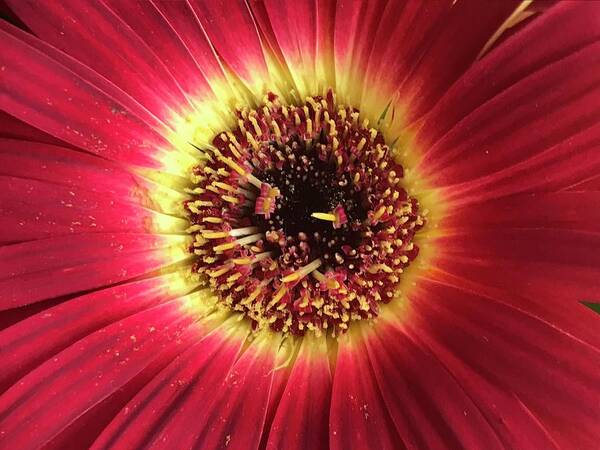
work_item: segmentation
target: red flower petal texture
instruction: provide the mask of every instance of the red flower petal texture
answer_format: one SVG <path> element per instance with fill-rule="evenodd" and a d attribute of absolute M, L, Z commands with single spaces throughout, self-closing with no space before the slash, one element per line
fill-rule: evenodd
<path fill-rule="evenodd" d="M 438 449 L 595 449 L 600 439 L 600 316 L 587 305 L 600 302 L 600 5 L 595 2 L 348 0 L 49 1 L 6 0 L 0 30 L 0 449 L 99 449 Z M 342 175 L 340 187 L 305 194 L 286 214 L 284 206 L 297 188 L 287 159 L 305 172 L 304 185 Z M 321 256 L 308 258 L 313 243 L 302 228 L 297 242 L 280 230 L 309 223 L 325 236 Z M 324 155 L 308 164 L 300 147 L 331 152 L 332 173 Z M 411 213 L 404 216 L 384 201 L 399 198 Z M 344 232 L 351 230 L 372 240 L 359 246 Z M 357 192 L 369 188 L 361 202 L 344 186 L 349 179 Z M 269 215 L 253 206 L 268 193 Z M 365 261 L 371 278 L 359 278 L 358 261 Z M 299 219 L 307 205 L 316 205 L 311 219 Z M 374 196 L 381 203 L 359 215 Z M 289 322 L 276 315 L 294 310 Z M 372 247 L 384 249 L 377 260 Z"/>

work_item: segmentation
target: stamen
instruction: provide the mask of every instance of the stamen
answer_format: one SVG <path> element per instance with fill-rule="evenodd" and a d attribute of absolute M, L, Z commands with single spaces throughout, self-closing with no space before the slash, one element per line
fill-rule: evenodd
<path fill-rule="evenodd" d="M 301 335 L 308 330 L 335 335 L 346 331 L 353 321 L 371 319 L 379 314 L 380 303 L 390 302 L 405 269 L 419 253 L 412 239 L 425 224 L 425 213 L 420 214 L 418 202 L 407 194 L 401 184 L 404 170 L 395 160 L 381 133 L 354 108 L 335 104 L 333 92 L 329 91 L 326 96 L 311 96 L 298 105 L 285 105 L 273 94 L 266 95 L 264 104 L 255 110 L 243 107 L 237 114 L 237 127 L 216 134 L 212 144 L 203 149 L 192 144 L 201 154 L 201 162 L 191 175 L 193 185 L 185 190 L 193 197 L 184 204 L 191 222 L 187 230 L 194 238 L 190 250 L 196 259 L 193 268 L 199 279 L 211 289 L 223 304 L 246 315 L 257 329 L 267 326 L 277 331 Z"/>
<path fill-rule="evenodd" d="M 336 218 L 335 214 L 329 213 L 325 213 L 315 212 L 311 214 L 311 217 L 313 217 L 317 219 L 331 222 L 335 222 Z"/>
<path fill-rule="evenodd" d="M 301 279 L 315 270 L 322 265 L 322 259 L 316 259 L 310 263 L 295 272 L 282 278 L 283 283 L 288 283 L 300 280 Z"/>

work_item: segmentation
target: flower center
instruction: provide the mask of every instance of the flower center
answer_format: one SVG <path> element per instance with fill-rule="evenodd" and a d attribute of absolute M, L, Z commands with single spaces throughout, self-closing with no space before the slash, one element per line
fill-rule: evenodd
<path fill-rule="evenodd" d="M 218 133 L 210 148 L 200 149 L 202 161 L 193 171 L 193 199 L 185 203 L 191 225 L 188 231 L 195 236 L 191 251 L 198 256 L 193 268 L 202 283 L 210 285 L 221 302 L 249 317 L 257 329 L 267 325 L 277 331 L 301 335 L 307 330 L 337 334 L 346 330 L 352 321 L 377 317 L 380 304 L 392 300 L 404 270 L 418 254 L 418 247 L 412 242 L 415 234 L 425 224 L 417 202 L 400 186 L 404 168 L 395 161 L 380 131 L 369 127 L 368 120 L 361 121 L 358 109 L 337 104 L 330 90 L 326 96 L 309 97 L 304 104 L 285 106 L 273 93 L 267 96 L 263 105 L 255 110 L 243 109 L 237 112 L 237 127 Z"/>

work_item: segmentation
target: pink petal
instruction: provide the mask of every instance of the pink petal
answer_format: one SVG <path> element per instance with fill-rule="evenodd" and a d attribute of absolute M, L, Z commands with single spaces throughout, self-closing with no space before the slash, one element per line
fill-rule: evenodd
<path fill-rule="evenodd" d="M 159 149 L 168 147 L 167 142 L 144 122 L 132 114 L 115 100 L 56 61 L 5 31 L 5 24 L 0 31 L 3 50 L 0 57 L 0 61 L 4 67 L 3 80 L 9 93 L 3 101 L 3 108 L 9 113 L 57 138 L 103 157 L 140 165 L 154 167 L 158 165 Z M 44 84 L 39 83 L 40 78 L 44 78 Z"/>
<path fill-rule="evenodd" d="M 63 450 L 67 448 L 90 448 L 96 439 L 115 417 L 137 393 L 149 383 L 163 369 L 175 358 L 189 347 L 193 345 L 204 336 L 196 326 L 191 326 L 174 341 L 170 342 L 167 346 L 155 355 L 151 362 L 140 372 L 118 390 L 80 416 L 44 446 L 44 450 Z"/>
<path fill-rule="evenodd" d="M 317 92 L 324 92 L 327 88 L 335 86 L 335 77 L 333 61 L 333 44 L 335 17 L 335 2 L 328 0 L 321 0 L 314 2 L 298 2 L 286 0 L 280 1 L 255 1 L 250 2 L 253 13 L 263 33 L 267 36 L 270 46 L 283 56 L 283 62 L 291 74 L 297 86 L 307 95 L 313 95 Z"/>
<path fill-rule="evenodd" d="M 553 326 L 501 301 L 493 296 L 473 292 L 469 287 L 453 286 L 435 281 L 420 280 L 418 291 L 410 296 L 412 314 L 410 326 L 420 337 L 434 341 L 439 348 L 445 349 L 480 376 L 506 393 L 511 393 L 522 405 L 515 411 L 520 414 L 527 410 L 533 419 L 531 436 L 540 435 L 540 427 L 562 448 L 593 448 L 599 437 L 597 404 L 600 400 L 600 391 L 597 373 L 600 366 L 600 351 Z M 565 306 L 564 313 L 570 315 L 571 308 Z"/>
<path fill-rule="evenodd" d="M 486 2 L 467 1 L 452 2 L 450 9 L 442 14 L 432 27 L 430 32 L 425 34 L 426 39 L 415 46 L 419 53 L 408 54 L 406 60 L 398 64 L 394 52 L 404 53 L 403 47 L 411 47 L 402 43 L 403 35 L 408 31 L 410 40 L 414 32 L 415 24 L 408 20 L 405 27 L 396 27 L 397 31 L 403 28 L 400 36 L 393 34 L 385 39 L 390 43 L 382 57 L 375 50 L 369 62 L 369 68 L 376 67 L 379 79 L 387 78 L 387 82 L 395 86 L 397 82 L 401 83 L 397 96 L 400 102 L 409 102 L 408 122 L 414 117 L 419 117 L 433 107 L 450 86 L 457 81 L 476 59 L 487 43 L 518 6 L 521 1 Z M 406 66 L 406 62 L 410 62 L 412 66 L 410 75 L 403 84 L 405 75 L 401 69 Z M 424 9 L 422 3 L 417 0 L 418 9 Z M 426 15 L 436 16 L 436 13 L 424 11 Z M 429 26 L 429 17 L 425 22 L 425 27 Z"/>
<path fill-rule="evenodd" d="M 277 413 L 278 407 L 281 402 L 289 380 L 292 371 L 295 365 L 293 360 L 289 363 L 279 367 L 273 372 L 273 376 L 265 420 L 262 432 L 261 440 L 259 445 L 259 449 L 264 449 L 267 447 L 271 429 Z"/>
<path fill-rule="evenodd" d="M 59 146 L 27 141 L 19 141 L 11 139 L 0 139 L 0 174 L 25 179 L 36 180 L 66 187 L 102 194 L 109 197 L 126 201 L 130 200 L 133 187 L 140 184 L 141 180 L 132 173 L 119 164 L 88 154 Z"/>
<path fill-rule="evenodd" d="M 162 0 L 155 0 L 154 4 L 176 32 L 197 65 L 200 71 L 209 82 L 216 79 L 220 80 L 225 78 L 224 72 L 218 57 L 211 45 L 209 40 L 189 2 Z"/>
<path fill-rule="evenodd" d="M 168 241 L 178 240 L 150 234 L 99 234 L 76 235 L 31 241 L 0 247 L 0 310 L 13 308 L 66 294 L 97 288 L 133 278 L 164 266 L 170 245 Z M 179 245 L 183 245 L 183 240 L 179 239 Z M 169 263 L 176 262 L 171 259 Z"/>
<path fill-rule="evenodd" d="M 84 5 L 77 1 L 55 2 L 49 0 L 41 2 L 8 1 L 9 5 L 34 33 L 42 39 L 82 62 L 109 80 L 129 94 L 160 118 L 164 118 L 169 114 L 169 110 L 182 108 L 188 101 L 165 66 L 139 36 L 105 5 L 100 2 L 95 2 Z"/>
<path fill-rule="evenodd" d="M 191 96 L 202 96 L 211 90 L 207 81 L 202 74 L 201 68 L 193 58 L 188 50 L 177 34 L 178 30 L 173 28 L 169 22 L 152 2 L 144 1 L 125 1 L 111 0 L 106 2 L 109 8 L 122 20 L 127 23 L 160 60 L 185 93 Z M 179 3 L 184 6 L 186 2 L 170 2 Z"/>
<path fill-rule="evenodd" d="M 446 197 L 452 202 L 453 208 L 464 207 L 474 203 L 481 204 L 500 197 L 520 193 L 534 193 L 548 191 L 554 191 L 578 185 L 580 190 L 585 190 L 585 185 L 580 184 L 587 180 L 591 180 L 600 168 L 600 158 L 597 151 L 597 139 L 600 134 L 600 124 L 585 129 L 572 135 L 528 158 L 513 165 L 503 168 L 498 171 L 470 181 L 444 188 Z"/>
<path fill-rule="evenodd" d="M 7 243 L 84 233 L 97 233 L 120 232 L 139 233 L 152 232 L 152 224 L 157 213 L 130 202 L 134 199 L 123 196 L 116 201 L 105 195 L 91 192 L 75 187 L 65 187 L 43 182 L 18 178 L 0 176 L 0 243 Z M 181 229 L 185 229 L 184 223 Z"/>
<path fill-rule="evenodd" d="M 180 435 L 172 434 L 170 430 L 182 421 L 187 422 L 196 419 L 208 407 L 210 398 L 215 395 L 217 386 L 221 383 L 233 364 L 242 344 L 242 340 L 232 339 L 225 326 L 218 328 L 187 349 L 152 379 L 120 412 L 95 442 L 92 448 L 97 449 L 109 448 L 114 449 L 126 449 L 148 446 L 152 443 L 156 446 L 163 446 L 170 442 L 174 442 L 196 432 L 198 426 L 191 426 Z M 197 411 L 190 408 L 194 400 L 199 402 Z"/>
<path fill-rule="evenodd" d="M 355 335 L 349 333 L 340 339 L 333 383 L 329 422 L 329 445 L 332 450 L 343 449 L 394 449 L 405 448 L 406 444 L 398 433 L 384 403 L 384 399 L 378 387 L 361 334 L 357 331 Z"/>
<path fill-rule="evenodd" d="M 367 342 L 368 351 L 383 398 L 400 434 L 408 448 L 504 448 L 493 428 L 482 414 L 478 407 L 447 370 L 426 350 L 415 344 L 408 336 L 397 330 L 389 331 L 382 325 Z"/>
<path fill-rule="evenodd" d="M 207 450 L 227 447 L 232 449 L 247 450 L 258 449 L 264 425 L 274 372 L 276 365 L 275 359 L 279 345 L 280 339 L 274 337 L 268 346 L 259 339 L 251 343 L 249 347 L 235 363 L 218 389 L 213 402 L 208 406 L 195 423 L 199 425 L 200 433 L 194 433 L 195 442 Z M 168 446 L 163 448 L 172 448 Z"/>
<path fill-rule="evenodd" d="M 474 111 L 455 126 L 428 151 L 419 169 L 424 176 L 431 176 L 434 183 L 441 185 L 463 183 L 494 174 L 540 155 L 552 157 L 551 149 L 592 127 L 597 131 L 597 105 L 600 100 L 599 72 L 600 68 L 600 43 L 595 43 L 585 47 L 559 61 L 549 65 L 513 85 Z M 590 157 L 595 167 L 600 166 L 598 158 Z M 586 71 L 573 71 L 573 67 L 586 67 Z M 563 161 L 568 168 L 568 161 Z"/>
<path fill-rule="evenodd" d="M 156 189 L 154 184 L 137 176 L 114 163 L 83 153 L 46 144 L 0 139 L 0 181 L 2 202 L 0 208 L 0 242 L 14 242 L 46 238 L 53 236 L 91 232 L 136 232 L 159 231 L 175 232 L 185 230 L 186 221 L 158 213 L 149 208 L 158 208 L 150 200 L 149 191 Z"/>
<path fill-rule="evenodd" d="M 382 110 L 395 92 L 400 105 L 408 109 L 406 120 L 409 122 L 433 106 L 435 102 L 475 59 L 488 40 L 515 8 L 517 3 L 507 2 L 484 3 L 478 2 L 454 2 L 448 1 L 425 4 L 419 1 L 402 2 L 398 1 L 363 4 L 358 8 L 353 1 L 343 1 L 338 3 L 336 10 L 335 46 L 336 66 L 342 85 L 358 86 L 367 101 L 373 101 L 366 96 L 376 85 Z"/>
<path fill-rule="evenodd" d="M 418 131 L 421 138 L 432 144 L 467 115 L 514 84 L 548 65 L 560 60 L 597 40 L 600 34 L 597 24 L 599 12 L 590 2 L 559 2 L 484 58 L 472 65 L 461 78 L 459 82 L 454 84 L 437 103 L 430 113 L 423 120 L 423 127 Z M 552 33 L 552 40 L 546 37 Z"/>
<path fill-rule="evenodd" d="M 329 436 L 328 424 L 331 389 L 331 376 L 327 351 L 327 346 L 325 342 L 313 342 L 306 337 L 302 343 L 298 356 L 294 364 L 284 392 L 279 402 L 274 420 L 270 427 L 267 449 L 327 449 Z"/>
<path fill-rule="evenodd" d="M 488 199 L 484 202 L 455 207 L 448 214 L 444 221 L 444 229 L 447 233 L 456 234 L 470 233 L 474 229 L 481 230 L 532 229 L 558 229 L 595 232 L 600 232 L 600 210 L 590 207 L 590 205 L 600 204 L 600 191 L 583 191 L 571 192 L 565 191 L 516 194 L 496 199 Z"/>
<path fill-rule="evenodd" d="M 0 397 L 0 443 L 13 448 L 24 448 L 42 446 L 90 408 L 114 392 L 134 377 L 152 361 L 163 347 L 174 341 L 190 324 L 191 318 L 181 313 L 180 302 L 174 301 L 137 314 L 96 332 L 68 348 L 34 370 Z"/>
<path fill-rule="evenodd" d="M 600 286 L 597 282 L 600 276 L 600 259 L 595 249 L 600 245 L 600 233 L 556 228 L 533 228 L 503 227 L 499 224 L 497 228 L 479 229 L 473 227 L 468 230 L 468 234 L 451 234 L 437 242 L 443 249 L 435 263 L 438 270 L 428 276 L 452 286 L 462 287 L 471 291 L 501 299 L 503 303 L 523 311 L 577 338 L 600 348 L 600 338 L 597 332 L 597 317 L 579 302 L 600 298 Z M 581 215 L 590 205 L 580 205 Z M 560 223 L 560 227 L 569 226 Z"/>
<path fill-rule="evenodd" d="M 251 449 L 257 447 L 262 431 L 262 424 L 268 401 L 274 366 L 273 352 L 261 350 L 255 340 L 234 364 L 234 359 L 240 348 L 235 342 L 242 343 L 235 338 L 223 348 L 216 335 L 214 341 L 209 341 L 209 348 L 218 343 L 219 356 L 211 358 L 212 353 L 201 357 L 197 352 L 202 345 L 163 372 L 165 379 L 158 380 L 141 393 L 140 401 L 150 396 L 151 404 L 160 411 L 154 422 L 148 423 L 145 415 L 135 416 L 139 423 L 132 427 L 134 441 L 153 448 L 189 448 L 200 443 L 203 449 L 227 447 L 234 449 Z M 164 390 L 164 383 L 175 382 L 183 378 L 184 387 L 191 378 L 191 388 L 172 392 Z M 101 437 L 99 448 L 105 448 L 113 443 Z M 152 433 L 136 428 L 152 426 Z M 125 441 L 122 448 L 130 448 L 130 442 Z M 111 432 L 117 432 L 116 426 Z M 145 441 L 136 441 L 142 437 Z M 125 426 L 124 420 L 118 419 Z"/>
<path fill-rule="evenodd" d="M 0 376 L 0 391 L 4 390 L 18 378 L 78 340 L 97 330 L 131 315 L 172 299 L 175 294 L 169 294 L 167 289 L 168 283 L 174 281 L 173 276 L 159 276 L 112 287 L 85 295 L 45 310 L 0 332 L 0 351 L 4 368 Z"/>
<path fill-rule="evenodd" d="M 453 355 L 438 345 L 434 352 L 421 342 L 422 337 L 416 327 L 404 330 L 391 326 L 381 326 L 371 339 L 367 339 L 367 345 L 378 383 L 384 394 L 384 399 L 408 448 L 551 448 L 555 445 L 541 425 L 532 417 L 527 409 L 510 390 L 504 390 L 488 381 L 464 365 Z"/>
<path fill-rule="evenodd" d="M 199 1 L 191 1 L 190 4 L 210 41 L 221 58 L 243 81 L 252 83 L 265 80 L 268 76 L 268 72 L 259 35 L 246 3 L 242 0 L 233 0 L 226 2 L 215 0 L 203 0 Z"/>
<path fill-rule="evenodd" d="M 45 133 L 40 130 L 25 123 L 10 115 L 3 111 L 0 111 L 0 137 L 18 140 L 21 140 L 66 146 L 67 144 Z"/>

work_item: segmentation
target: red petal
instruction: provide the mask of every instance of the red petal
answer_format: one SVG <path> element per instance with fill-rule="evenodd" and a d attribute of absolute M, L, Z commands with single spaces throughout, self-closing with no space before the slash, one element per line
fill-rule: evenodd
<path fill-rule="evenodd" d="M 106 6 L 100 2 L 95 2 L 84 5 L 77 1 L 56 2 L 49 0 L 40 2 L 8 1 L 9 5 L 26 25 L 39 37 L 77 59 L 108 79 L 129 94 L 159 117 L 164 118 L 169 114 L 169 108 L 183 108 L 187 101 L 180 88 L 162 63 L 140 37 Z"/>
<path fill-rule="evenodd" d="M 10 448 L 32 448 L 40 446 L 47 442 L 90 408 L 114 392 L 143 370 L 167 344 L 175 340 L 191 322 L 191 318 L 182 314 L 180 302 L 174 301 L 137 314 L 96 332 L 68 348 L 30 373 L 0 397 L 0 443 Z"/>
<path fill-rule="evenodd" d="M 197 418 L 208 408 L 211 399 L 216 393 L 218 387 L 232 366 L 240 350 L 243 340 L 233 338 L 229 329 L 232 324 L 227 324 L 211 332 L 199 342 L 189 347 L 153 379 L 132 399 L 103 432 L 93 445 L 93 449 L 123 449 L 138 448 L 153 445 L 160 447 L 187 437 L 198 430 Z M 181 436 L 170 431 L 183 422 L 191 428 L 179 429 Z M 191 425 L 189 421 L 195 422 L 196 426 Z"/>
<path fill-rule="evenodd" d="M 0 57 L 0 61 L 5 68 L 3 72 L 3 81 L 8 94 L 3 102 L 3 108 L 12 115 L 64 141 L 107 158 L 145 166 L 157 166 L 158 149 L 167 147 L 167 142 L 144 122 L 132 114 L 115 100 L 62 65 L 4 30 L 8 28 L 5 24 L 0 30 L 3 50 Z M 44 84 L 39 83 L 40 78 L 44 78 Z"/>
<path fill-rule="evenodd" d="M 585 191 L 600 191 L 600 175 L 595 175 L 588 178 L 582 179 L 584 180 L 579 180 L 568 186 L 563 189 L 576 192 Z"/>
<path fill-rule="evenodd" d="M 581 184 L 584 180 L 592 180 L 600 167 L 600 158 L 597 151 L 598 136 L 600 136 L 600 125 L 590 127 L 573 135 L 529 158 L 478 179 L 445 188 L 446 197 L 452 201 L 453 207 L 466 206 L 473 203 L 483 203 L 499 197 L 525 192 L 555 191 L 578 185 L 578 190 L 586 190 L 585 185 Z"/>
<path fill-rule="evenodd" d="M 45 144 L 5 139 L 0 139 L 0 174 L 38 181 L 31 181 L 32 192 L 22 185 L 28 181 L 4 177 L 3 185 L 14 184 L 15 194 L 11 200 L 21 208 L 28 207 L 23 213 L 38 215 L 38 208 L 49 210 L 52 216 L 75 213 L 65 210 L 69 208 L 99 208 L 107 203 L 110 209 L 101 214 L 89 214 L 97 219 L 92 231 L 100 231 L 100 222 L 109 218 L 118 222 L 129 221 L 131 225 L 130 231 L 134 231 L 135 223 L 141 224 L 146 219 L 144 230 L 150 230 L 151 224 L 155 231 L 175 232 L 185 228 L 183 220 L 157 213 L 143 208 L 156 210 L 173 215 L 178 213 L 179 201 L 183 201 L 183 195 L 177 192 L 136 175 L 122 166 L 98 157 L 64 148 Z M 3 230 L 7 235 L 24 232 L 24 223 Z M 38 232 L 37 237 L 44 237 L 42 227 L 51 225 L 37 219 Z M 19 214 L 1 219 L 21 222 Z M 82 222 L 75 219 L 73 229 L 81 231 Z M 41 187 L 49 183 L 49 188 L 35 194 L 36 186 Z M 59 193 L 65 194 L 64 203 L 60 203 Z M 152 200 L 160 197 L 159 203 Z M 84 200 L 91 202 L 84 206 Z M 163 228 L 161 222 L 168 228 Z M 66 204 L 73 205 L 65 208 Z"/>
<path fill-rule="evenodd" d="M 133 278 L 161 267 L 165 264 L 169 245 L 168 241 L 177 242 L 183 247 L 184 242 L 182 238 L 156 236 L 151 234 L 109 234 L 100 233 L 94 234 L 59 237 L 26 242 L 0 248 L 0 309 L 9 309 L 66 294 L 97 288 Z M 169 259 L 168 264 L 176 261 Z"/>
<path fill-rule="evenodd" d="M 197 18 L 215 49 L 227 65 L 233 69 L 234 73 L 246 82 L 254 83 L 260 81 L 265 82 L 268 78 L 268 72 L 258 32 L 246 4 L 243 0 L 233 0 L 226 2 L 214 0 L 190 1 Z"/>
<path fill-rule="evenodd" d="M 130 232 L 164 231 L 169 232 L 184 231 L 187 221 L 155 212 L 148 208 L 157 208 L 149 199 L 148 190 L 156 187 L 151 183 L 134 175 L 116 164 L 94 156 L 51 145 L 4 139 L 0 139 L 0 174 L 12 175 L 8 177 L 0 176 L 1 196 L 0 217 L 0 242 L 14 242 L 46 238 L 53 236 L 91 232 L 125 231 Z"/>
<path fill-rule="evenodd" d="M 597 425 L 597 406 L 600 401 L 600 389 L 597 374 L 600 363 L 600 351 L 574 338 L 549 324 L 504 303 L 491 296 L 474 293 L 467 287 L 454 288 L 449 285 L 420 280 L 419 291 L 410 296 L 412 314 L 410 325 L 418 335 L 435 341 L 440 348 L 444 348 L 476 373 L 508 394 L 512 393 L 530 413 L 557 443 L 560 448 L 593 448 L 600 438 L 600 430 Z M 563 312 L 569 315 L 570 308 L 566 307 Z"/>
<path fill-rule="evenodd" d="M 7 139 L 0 139 L 0 174 L 26 179 L 37 180 L 67 187 L 84 188 L 88 191 L 126 199 L 131 195 L 132 187 L 136 185 L 139 181 L 132 173 L 126 170 L 120 165 L 92 155 L 58 146 L 32 142 Z"/>
<path fill-rule="evenodd" d="M 600 204 L 600 191 L 587 191 L 570 192 L 563 192 L 549 192 L 518 194 L 491 200 L 475 204 L 471 203 L 453 208 L 445 219 L 443 228 L 447 233 L 456 234 L 470 233 L 473 229 L 484 230 L 528 229 L 559 229 L 583 231 L 600 232 L 600 211 L 589 206 Z"/>
<path fill-rule="evenodd" d="M 335 86 L 335 71 L 333 57 L 333 44 L 335 17 L 335 2 L 328 0 L 321 0 L 314 2 L 299 2 L 291 0 L 269 1 L 264 2 L 253 0 L 251 3 L 252 11 L 272 47 L 283 56 L 284 61 L 302 95 L 313 95 Z"/>
<path fill-rule="evenodd" d="M 167 20 L 153 3 L 146 1 L 127 1 L 111 0 L 106 2 L 110 9 L 118 15 L 120 19 L 127 23 L 146 44 L 150 47 L 153 52 L 161 61 L 186 94 L 193 96 L 202 96 L 209 92 L 210 88 L 206 80 L 202 75 L 201 69 L 191 56 L 189 52 L 177 34 L 178 29 L 173 29 Z"/>
<path fill-rule="evenodd" d="M 293 371 L 294 364 L 292 360 L 291 362 L 283 367 L 279 367 L 274 371 L 265 420 L 262 432 L 261 441 L 259 445 L 259 449 L 265 449 L 268 442 L 271 428 L 276 416 L 279 404 L 282 400 L 292 369 Z"/>
<path fill-rule="evenodd" d="M 133 397 L 176 357 L 203 337 L 195 325 L 178 336 L 177 340 L 171 342 L 155 356 L 153 360 L 138 374 L 119 389 L 79 417 L 46 445 L 43 450 L 63 450 L 67 448 L 90 448 L 100 434 Z"/>
<path fill-rule="evenodd" d="M 423 127 L 418 134 L 431 145 L 463 118 L 476 109 L 514 84 L 548 65 L 556 62 L 597 40 L 600 35 L 600 30 L 597 25 L 600 11 L 588 2 L 559 2 L 483 59 L 477 62 L 461 77 L 460 82 L 454 84 L 423 120 Z M 552 35 L 553 39 L 548 39 L 547 35 Z"/>
<path fill-rule="evenodd" d="M 331 389 L 331 376 L 325 339 L 316 339 L 312 342 L 309 337 L 304 337 L 299 354 L 293 366 L 287 385 L 278 405 L 275 417 L 270 429 L 268 442 L 266 448 L 271 450 L 282 449 L 327 449 L 329 437 L 328 424 Z"/>
<path fill-rule="evenodd" d="M 407 121 L 420 116 L 432 108 L 447 90 L 471 65 L 489 40 L 509 17 L 521 2 L 516 0 L 499 2 L 482 2 L 477 0 L 453 2 L 449 10 L 439 15 L 425 12 L 429 17 L 424 22 L 425 40 L 418 43 L 411 50 L 417 49 L 418 53 L 408 54 L 405 61 L 399 64 L 395 52 L 402 55 L 404 46 L 402 37 L 408 29 L 409 37 L 420 32 L 409 18 L 399 37 L 395 34 L 386 37 L 389 43 L 386 53 L 380 58 L 378 52 L 373 53 L 369 62 L 369 69 L 375 66 L 380 77 L 387 76 L 387 81 L 394 87 L 406 78 L 406 82 L 398 89 L 397 97 L 402 103 L 406 102 L 410 103 Z M 407 78 L 405 74 L 406 61 L 410 64 L 411 73 Z M 418 0 L 414 2 L 420 10 L 423 9 L 423 4 Z M 430 25 L 437 15 L 439 20 Z"/>
<path fill-rule="evenodd" d="M 140 233 L 151 232 L 153 219 L 157 214 L 131 202 L 131 193 L 126 197 L 118 197 L 118 202 L 106 195 L 87 191 L 77 187 L 65 187 L 43 182 L 18 178 L 0 176 L 0 244 L 47 238 L 55 236 L 86 233 L 119 232 Z"/>
<path fill-rule="evenodd" d="M 366 342 L 378 382 L 383 392 L 385 401 L 401 435 L 411 448 L 551 448 L 554 444 L 540 425 L 512 392 L 504 390 L 489 382 L 462 364 L 455 356 L 439 346 L 432 352 L 420 341 L 425 338 L 416 326 L 403 330 L 390 326 L 380 326 L 374 336 Z"/>
<path fill-rule="evenodd" d="M 0 332 L 0 351 L 4 368 L 0 376 L 0 392 L 34 367 L 78 340 L 99 329 L 135 313 L 171 299 L 174 294 L 170 294 L 166 288 L 169 282 L 174 281 L 173 276 L 162 276 L 117 286 L 82 296 L 41 312 Z"/>
<path fill-rule="evenodd" d="M 355 330 L 340 338 L 334 377 L 329 422 L 329 441 L 331 449 L 394 449 L 405 448 L 406 443 L 402 441 L 386 408 L 382 395 L 379 390 L 360 330 Z"/>
<path fill-rule="evenodd" d="M 203 449 L 227 447 L 234 449 L 251 449 L 258 446 L 269 396 L 274 366 L 274 352 L 261 348 L 262 343 L 254 341 L 234 365 L 233 361 L 240 347 L 233 344 L 226 346 L 230 351 L 208 361 L 202 357 L 201 367 L 191 366 L 192 372 L 185 377 L 192 376 L 195 370 L 200 370 L 193 383 L 193 389 L 187 389 L 172 396 L 167 392 L 162 400 L 157 400 L 159 410 L 164 410 L 169 416 L 158 417 L 159 422 L 152 429 L 152 433 L 145 437 L 143 445 L 158 448 L 190 448 L 200 443 Z M 168 379 L 178 376 L 174 372 L 167 375 Z M 140 416 L 140 425 L 149 419 Z M 157 390 L 164 391 L 164 385 L 157 386 Z M 140 430 L 140 437 L 145 434 Z"/>
<path fill-rule="evenodd" d="M 225 76 L 218 58 L 214 51 L 208 38 L 201 26 L 194 11 L 188 2 L 165 0 L 158 0 L 153 3 L 160 11 L 176 32 L 197 64 L 200 71 L 209 82 L 214 79 L 224 79 Z"/>
<path fill-rule="evenodd" d="M 363 4 L 359 9 L 353 1 L 342 1 L 337 4 L 335 37 L 336 71 L 340 75 L 341 85 L 360 86 L 366 101 L 373 101 L 373 87 L 377 85 L 381 112 L 395 92 L 401 106 L 408 108 L 406 121 L 411 121 L 433 106 L 436 101 L 475 59 L 488 40 L 516 7 L 516 3 L 508 2 L 484 3 L 475 1 L 467 2 L 452 2 L 448 1 L 424 4 L 419 1 L 402 2 L 398 1 Z"/>
<path fill-rule="evenodd" d="M 600 244 L 600 234 L 562 229 L 542 228 L 537 229 L 503 228 L 500 224 L 498 228 L 483 229 L 469 228 L 467 234 L 452 234 L 437 242 L 443 250 L 435 264 L 440 271 L 429 275 L 451 285 L 461 287 L 480 294 L 497 298 L 503 302 L 542 320 L 574 336 L 600 348 L 600 337 L 597 332 L 597 317 L 579 302 L 600 298 L 600 285 L 596 282 L 600 277 L 600 258 L 596 249 Z M 582 215 L 586 214 L 580 209 Z"/>
<path fill-rule="evenodd" d="M 0 137 L 35 142 L 40 142 L 50 144 L 66 146 L 67 144 L 19 120 L 3 111 L 0 111 Z"/>
<path fill-rule="evenodd" d="M 600 101 L 600 43 L 590 45 L 555 63 L 547 66 L 515 84 L 474 111 L 460 122 L 430 149 L 421 165 L 422 176 L 431 176 L 438 185 L 456 184 L 491 175 L 537 156 L 552 157 L 555 152 L 549 151 L 587 129 L 593 127 L 597 130 L 597 106 Z M 596 168 L 600 165 L 597 155 L 590 160 Z M 573 67 L 587 67 L 584 71 L 574 71 Z M 569 161 L 563 160 L 565 166 L 569 168 Z"/>
<path fill-rule="evenodd" d="M 276 362 L 277 350 L 280 345 L 280 337 L 272 337 L 268 336 L 263 343 L 260 338 L 251 343 L 249 347 L 236 362 L 227 375 L 219 388 L 215 398 L 195 423 L 200 425 L 200 433 L 194 435 L 195 442 L 207 450 L 225 448 L 244 450 L 258 449 L 263 430 Z"/>

